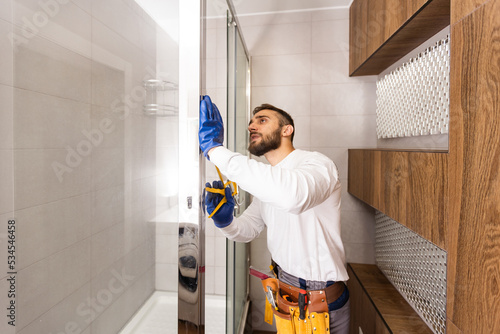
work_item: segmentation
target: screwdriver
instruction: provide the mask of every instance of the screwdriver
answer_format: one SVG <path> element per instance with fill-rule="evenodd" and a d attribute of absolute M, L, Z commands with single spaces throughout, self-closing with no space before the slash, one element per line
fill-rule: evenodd
<path fill-rule="evenodd" d="M 307 303 L 307 294 L 306 290 L 300 289 L 298 299 L 299 309 L 300 311 L 299 318 L 302 320 L 306 319 L 305 318 Z"/>

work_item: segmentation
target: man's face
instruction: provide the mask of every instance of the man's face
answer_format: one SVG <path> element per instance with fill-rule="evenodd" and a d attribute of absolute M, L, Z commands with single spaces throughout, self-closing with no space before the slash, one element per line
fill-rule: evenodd
<path fill-rule="evenodd" d="M 248 127 L 250 134 L 250 142 L 248 148 L 250 153 L 257 156 L 261 156 L 268 152 L 279 148 L 281 144 L 281 127 L 279 123 L 279 120 L 275 112 L 271 110 L 264 109 L 255 114 L 251 120 Z"/>

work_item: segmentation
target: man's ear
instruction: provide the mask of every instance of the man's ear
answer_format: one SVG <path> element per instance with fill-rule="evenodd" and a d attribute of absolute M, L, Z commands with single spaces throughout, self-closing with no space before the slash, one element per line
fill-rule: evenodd
<path fill-rule="evenodd" d="M 293 134 L 294 129 L 292 125 L 285 125 L 283 128 L 282 135 L 285 136 L 291 136 L 292 132 Z"/>

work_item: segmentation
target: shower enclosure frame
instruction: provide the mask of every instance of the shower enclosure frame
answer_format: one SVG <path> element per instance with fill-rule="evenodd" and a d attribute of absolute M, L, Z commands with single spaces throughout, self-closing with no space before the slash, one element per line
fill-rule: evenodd
<path fill-rule="evenodd" d="M 198 147 L 199 98 L 205 93 L 206 71 L 205 65 L 206 53 L 206 14 L 207 0 L 190 0 L 179 2 L 180 17 L 190 19 L 181 19 L 179 23 L 180 42 L 179 49 L 179 144 L 184 147 L 179 147 L 179 172 L 186 176 L 179 175 L 179 251 L 186 242 L 185 229 L 187 225 L 192 233 L 191 239 L 197 252 L 196 259 L 196 280 L 193 284 L 194 303 L 184 301 L 178 293 L 178 303 L 179 333 L 204 333 L 205 289 L 205 226 L 206 214 L 204 208 L 204 190 L 206 167 L 205 158 Z M 226 251 L 227 256 L 226 333 L 243 332 L 249 304 L 248 265 L 248 244 L 240 245 L 228 240 Z M 250 102 L 250 64 L 249 55 L 240 30 L 234 7 L 231 0 L 227 0 L 228 12 L 232 22 L 228 26 L 228 56 L 234 56 L 235 62 L 239 53 L 236 50 L 238 44 L 246 59 L 244 97 L 244 107 L 237 107 L 236 94 L 236 67 L 231 70 L 228 58 L 228 114 L 226 131 L 236 132 L 236 113 L 237 109 L 244 118 L 244 124 L 248 123 Z M 237 285 L 235 272 L 236 256 L 243 260 L 243 269 L 237 278 L 246 280 L 242 286 Z M 226 132 L 229 149 L 237 150 L 236 137 Z M 233 35 L 235 52 L 230 52 L 230 29 L 234 29 Z M 249 201 L 249 195 L 245 193 L 240 212 L 244 210 Z M 230 82 L 234 79 L 234 98 L 230 104 Z M 196 18 L 193 12 L 200 12 L 200 17 Z M 246 125 L 243 130 L 246 141 Z M 230 142 L 229 137 L 234 137 L 234 141 Z M 236 301 L 237 291 L 240 300 Z M 179 267 L 183 265 L 179 258 Z M 235 120 L 230 123 L 230 116 Z M 179 288 L 184 284 L 179 281 Z M 188 185 L 182 185 L 189 180 Z M 234 78 L 230 77 L 233 72 Z"/>

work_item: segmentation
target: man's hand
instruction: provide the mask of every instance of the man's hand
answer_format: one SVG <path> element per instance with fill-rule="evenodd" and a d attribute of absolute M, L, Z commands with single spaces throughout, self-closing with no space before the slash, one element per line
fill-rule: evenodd
<path fill-rule="evenodd" d="M 215 213 L 212 217 L 214 221 L 216 227 L 221 228 L 228 226 L 232 222 L 233 218 L 233 214 L 235 203 L 234 199 L 232 195 L 231 188 L 228 186 L 224 188 L 224 185 L 222 181 L 214 181 L 212 186 L 208 183 L 206 183 L 206 187 L 211 187 L 216 189 L 224 189 L 225 195 L 227 202 L 222 205 Z M 224 198 L 223 194 L 209 192 L 207 191 L 205 203 L 207 208 L 207 211 L 210 215 Z"/>
<path fill-rule="evenodd" d="M 199 133 L 199 145 L 205 156 L 208 158 L 208 152 L 213 148 L 223 145 L 224 137 L 224 131 L 223 122 L 217 106 L 213 104 L 209 96 L 204 96 L 200 104 Z"/>

